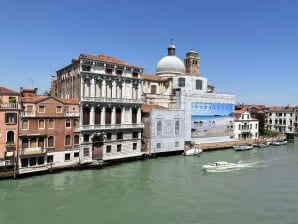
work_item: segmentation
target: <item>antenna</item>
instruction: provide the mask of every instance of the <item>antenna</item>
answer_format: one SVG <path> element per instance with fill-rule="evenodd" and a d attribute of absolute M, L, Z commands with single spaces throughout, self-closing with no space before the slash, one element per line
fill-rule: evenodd
<path fill-rule="evenodd" d="M 171 42 L 171 45 L 173 45 L 173 38 L 170 38 Z"/>
<path fill-rule="evenodd" d="M 32 88 L 34 88 L 35 84 L 34 79 L 32 78 L 28 80 L 32 83 L 31 84 Z"/>

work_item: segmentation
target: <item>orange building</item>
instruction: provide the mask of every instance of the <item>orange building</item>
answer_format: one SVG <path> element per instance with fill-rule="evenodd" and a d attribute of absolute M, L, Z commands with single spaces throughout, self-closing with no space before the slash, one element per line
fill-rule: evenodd
<path fill-rule="evenodd" d="M 19 93 L 4 87 L 0 87 L 0 170 L 1 174 L 5 175 L 5 173 L 12 175 L 12 171 L 15 171 L 16 166 L 15 159 L 17 157 L 18 139 L 18 118 L 20 109 L 19 98 Z"/>
<path fill-rule="evenodd" d="M 19 166 L 19 174 L 48 170 L 52 168 L 64 167 L 71 166 L 79 162 L 79 132 L 74 132 L 79 126 L 79 104 L 77 99 L 61 99 L 49 96 L 37 96 L 33 93 L 37 91 L 33 88 L 31 94 L 28 89 L 21 89 L 22 98 L 21 99 L 22 111 L 20 115 L 20 122 L 19 141 L 20 145 Z"/>

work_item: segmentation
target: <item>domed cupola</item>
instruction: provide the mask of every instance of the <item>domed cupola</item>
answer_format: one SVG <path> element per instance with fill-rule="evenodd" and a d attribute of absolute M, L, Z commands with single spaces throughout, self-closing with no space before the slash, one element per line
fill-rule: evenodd
<path fill-rule="evenodd" d="M 161 76 L 169 76 L 184 75 L 186 71 L 184 64 L 182 61 L 182 60 L 175 56 L 175 46 L 171 43 L 168 48 L 168 55 L 164 57 L 158 62 L 156 70 L 156 75 Z"/>

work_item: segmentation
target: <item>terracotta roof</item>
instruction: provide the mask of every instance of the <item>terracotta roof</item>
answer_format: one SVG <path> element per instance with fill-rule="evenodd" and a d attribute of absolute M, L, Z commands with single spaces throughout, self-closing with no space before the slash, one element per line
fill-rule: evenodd
<path fill-rule="evenodd" d="M 132 67 L 134 67 L 139 68 L 139 67 L 128 63 L 115 58 L 111 57 L 107 55 L 100 55 L 96 56 L 87 54 L 80 54 L 80 58 L 83 58 L 93 60 L 105 62 L 121 65 Z"/>
<path fill-rule="evenodd" d="M 143 79 L 143 80 L 158 81 L 165 81 L 169 79 L 165 77 L 161 77 L 154 75 L 143 74 L 141 75 Z"/>
<path fill-rule="evenodd" d="M 4 87 L 0 87 L 0 95 L 19 95 L 19 93 L 15 91 Z"/>
<path fill-rule="evenodd" d="M 52 98 L 65 104 L 79 104 L 79 99 L 75 98 L 71 99 L 68 99 L 58 98 L 50 96 L 39 96 L 35 97 L 22 97 L 22 102 L 25 103 L 37 103 L 46 99 L 51 98 Z"/>
<path fill-rule="evenodd" d="M 49 98 L 49 96 L 37 96 L 35 97 L 22 97 L 22 102 L 25 103 L 35 103 L 43 100 L 47 98 Z"/>
<path fill-rule="evenodd" d="M 79 99 L 78 98 L 66 99 L 60 98 L 56 98 L 65 104 L 79 104 Z"/>
<path fill-rule="evenodd" d="M 153 109 L 168 109 L 162 106 L 153 104 L 151 105 L 144 104 L 143 106 L 142 104 L 141 110 L 142 112 L 147 113 L 151 111 Z"/>
<path fill-rule="evenodd" d="M 269 112 L 291 112 L 293 111 L 293 107 L 289 107 L 275 106 L 271 106 L 273 107 L 269 107 Z"/>

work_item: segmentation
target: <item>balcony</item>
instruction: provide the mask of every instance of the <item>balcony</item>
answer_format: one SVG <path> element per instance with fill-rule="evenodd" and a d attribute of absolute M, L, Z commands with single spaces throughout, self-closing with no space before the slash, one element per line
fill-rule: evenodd
<path fill-rule="evenodd" d="M 6 109 L 12 110 L 10 109 L 16 110 L 21 109 L 20 104 L 18 103 L 0 103 L 0 109 L 4 109 L 8 110 Z"/>
<path fill-rule="evenodd" d="M 139 129 L 144 127 L 144 124 L 142 123 L 137 123 L 135 124 L 114 124 L 96 125 L 83 125 L 80 129 L 80 131 L 92 130 L 96 130 L 119 129 Z"/>
<path fill-rule="evenodd" d="M 13 165 L 13 162 L 10 160 L 4 160 L 0 161 L 0 167 L 5 166 L 9 166 Z"/>
<path fill-rule="evenodd" d="M 8 143 L 4 146 L 6 147 L 6 151 L 8 152 L 12 152 L 16 150 L 16 147 L 14 143 Z"/>
<path fill-rule="evenodd" d="M 119 98 L 111 98 L 95 97 L 81 97 L 82 99 L 82 101 L 89 102 L 94 102 L 98 103 L 102 102 L 107 103 L 121 103 L 138 104 L 142 104 L 143 102 L 143 100 L 141 99 L 135 99 Z"/>
<path fill-rule="evenodd" d="M 79 112 L 65 112 L 64 115 L 66 117 L 79 117 L 80 116 Z"/>
<path fill-rule="evenodd" d="M 20 116 L 23 117 L 36 117 L 36 111 L 24 111 L 20 113 Z"/>
<path fill-rule="evenodd" d="M 34 147 L 36 148 L 29 148 L 21 149 L 20 152 L 21 156 L 36 155 L 42 154 L 46 153 L 46 149 L 44 148 L 38 147 Z"/>

